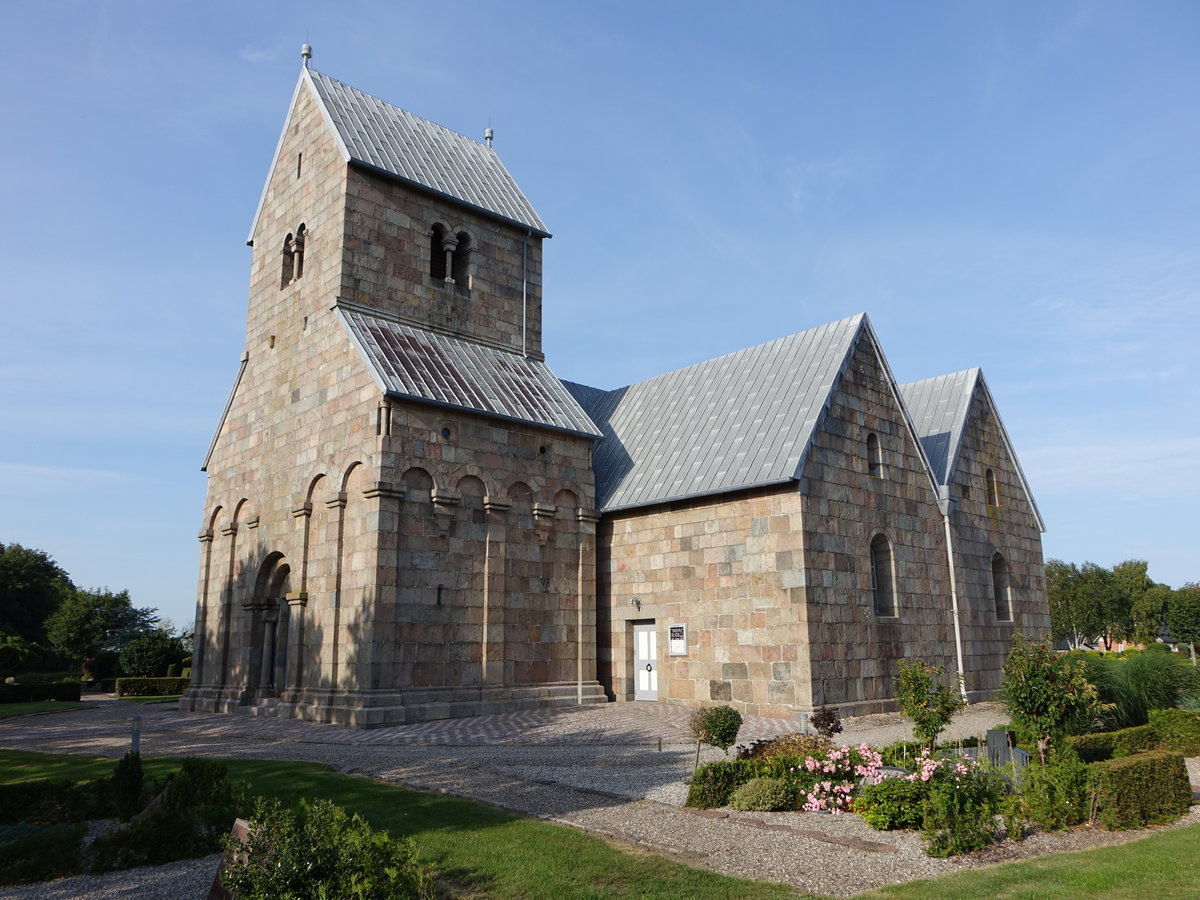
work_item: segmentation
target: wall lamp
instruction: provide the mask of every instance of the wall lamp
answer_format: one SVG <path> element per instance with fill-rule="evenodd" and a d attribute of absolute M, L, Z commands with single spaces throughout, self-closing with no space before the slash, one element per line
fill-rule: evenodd
<path fill-rule="evenodd" d="M 641 610 L 642 604 L 641 600 L 635 596 L 630 599 L 630 605 L 634 607 L 639 611 Z"/>

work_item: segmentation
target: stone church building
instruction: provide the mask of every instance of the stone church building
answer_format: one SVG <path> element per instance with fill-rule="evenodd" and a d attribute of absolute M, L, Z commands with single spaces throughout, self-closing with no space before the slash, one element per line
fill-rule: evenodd
<path fill-rule="evenodd" d="M 695 706 L 722 702 L 751 714 L 790 718 L 827 703 L 850 715 L 888 708 L 899 659 L 919 657 L 957 674 L 972 698 L 993 693 L 1014 631 L 1048 631 L 1039 514 L 982 373 L 978 369 L 897 385 L 868 317 L 861 314 L 612 391 L 559 381 L 546 363 L 541 338 L 543 243 L 551 234 L 492 149 L 321 74 L 305 60 L 249 234 L 252 256 L 246 349 L 208 456 L 193 677 L 181 708 L 298 717 L 365 727 L 548 706 L 640 700 Z"/>

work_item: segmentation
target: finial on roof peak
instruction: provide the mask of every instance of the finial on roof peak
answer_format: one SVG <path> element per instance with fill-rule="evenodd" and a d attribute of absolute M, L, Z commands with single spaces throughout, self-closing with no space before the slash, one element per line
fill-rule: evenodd
<path fill-rule="evenodd" d="M 303 60 L 302 64 L 304 68 L 309 68 L 309 61 L 312 56 L 312 46 L 306 42 L 302 44 L 301 51 L 301 55 Z"/>
<path fill-rule="evenodd" d="M 494 135 L 493 129 L 489 126 L 484 129 L 484 140 L 488 147 L 492 146 Z"/>

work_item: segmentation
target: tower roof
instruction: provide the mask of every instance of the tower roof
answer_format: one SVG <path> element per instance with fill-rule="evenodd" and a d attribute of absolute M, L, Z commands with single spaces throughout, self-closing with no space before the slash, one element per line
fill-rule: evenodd
<path fill-rule="evenodd" d="M 338 81 L 306 66 L 301 73 L 292 102 L 293 108 L 302 89 L 312 90 L 346 161 L 408 183 L 544 237 L 550 237 L 545 225 L 492 148 Z M 250 232 L 252 236 L 262 209 L 262 198 Z"/>

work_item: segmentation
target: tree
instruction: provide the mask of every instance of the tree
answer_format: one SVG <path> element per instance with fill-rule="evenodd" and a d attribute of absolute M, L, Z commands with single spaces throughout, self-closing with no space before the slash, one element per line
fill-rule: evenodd
<path fill-rule="evenodd" d="M 54 646 L 71 657 L 80 660 L 93 656 L 100 650 L 120 650 L 137 634 L 154 628 L 158 621 L 153 610 L 133 607 L 127 590 L 114 593 L 104 589 L 91 591 L 74 589 L 46 622 L 48 636 Z"/>
<path fill-rule="evenodd" d="M 45 621 L 55 611 L 74 588 L 67 573 L 45 552 L 26 548 L 18 544 L 0 544 L 0 632 L 36 643 L 46 641 Z"/>
<path fill-rule="evenodd" d="M 1004 669 L 1004 680 L 1001 691 L 1005 705 L 1014 724 L 1032 734 L 1036 741 L 1040 764 L 1046 765 L 1049 743 L 1088 726 L 1093 718 L 1108 706 L 1100 701 L 1095 686 L 1086 679 L 1081 662 L 1057 654 L 1049 643 L 1030 641 L 1018 632 Z"/>
<path fill-rule="evenodd" d="M 1085 562 L 1079 571 L 1080 590 L 1086 600 L 1095 606 L 1097 622 L 1099 626 L 1098 636 L 1103 639 L 1105 650 L 1111 650 L 1113 641 L 1127 637 L 1131 631 L 1130 599 L 1115 576 L 1110 570 L 1091 562 Z"/>
<path fill-rule="evenodd" d="M 902 713 L 914 722 L 914 737 L 932 752 L 937 736 L 950 722 L 954 712 L 963 707 L 964 703 L 961 696 L 942 682 L 943 666 L 932 667 L 919 659 L 912 663 L 902 659 L 899 664 L 896 694 L 897 703 Z"/>
<path fill-rule="evenodd" d="M 1082 588 L 1079 569 L 1075 564 L 1052 558 L 1044 565 L 1052 627 L 1052 635 L 1055 640 L 1065 640 L 1073 650 L 1098 637 L 1102 629 L 1098 611 Z"/>
<path fill-rule="evenodd" d="M 1170 589 L 1157 584 L 1148 577 L 1148 561 L 1131 559 L 1115 565 L 1112 569 L 1113 578 L 1130 600 L 1131 636 L 1135 642 L 1147 646 L 1155 642 L 1162 624 L 1165 596 L 1162 589 Z"/>
<path fill-rule="evenodd" d="M 1192 665 L 1197 666 L 1196 644 L 1200 643 L 1200 584 L 1192 582 L 1174 591 L 1169 599 L 1166 614 L 1166 624 L 1172 635 L 1179 641 L 1189 645 Z"/>
<path fill-rule="evenodd" d="M 154 629 L 140 633 L 132 638 L 120 652 L 120 665 L 125 674 L 132 676 L 157 677 L 165 675 L 169 666 L 180 662 L 186 651 L 182 640 L 163 629 Z"/>

